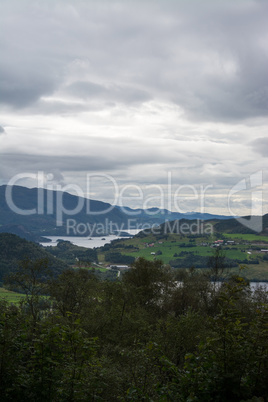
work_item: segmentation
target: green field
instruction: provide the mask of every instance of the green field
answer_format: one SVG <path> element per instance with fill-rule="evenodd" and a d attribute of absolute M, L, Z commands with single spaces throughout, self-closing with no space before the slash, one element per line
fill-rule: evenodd
<path fill-rule="evenodd" d="M 232 239 L 239 239 L 249 241 L 263 241 L 268 243 L 268 236 L 261 236 L 253 234 L 235 234 L 223 233 L 224 237 Z"/>
<path fill-rule="evenodd" d="M 19 303 L 22 298 L 24 298 L 24 295 L 22 294 L 7 290 L 7 289 L 0 287 L 0 299 L 4 299 L 9 302 L 11 303 L 15 303 L 15 304 Z"/>
<path fill-rule="evenodd" d="M 94 270 L 102 272 L 106 272 L 107 271 L 105 267 L 101 267 L 101 266 L 94 264 L 90 264 L 92 265 L 75 265 L 71 267 L 74 269 L 83 269 L 90 270 L 94 269 Z"/>
<path fill-rule="evenodd" d="M 154 243 L 154 246 L 148 247 L 145 246 L 146 239 L 140 239 L 143 241 L 138 241 L 138 239 L 129 239 L 122 242 L 125 246 L 132 245 L 139 248 L 139 250 L 127 250 L 123 247 L 117 250 L 123 253 L 124 255 L 139 256 L 143 257 L 149 260 L 153 260 L 156 256 L 150 253 L 162 252 L 162 254 L 156 257 L 162 259 L 164 263 L 168 263 L 171 260 L 175 258 L 180 258 L 180 256 L 174 257 L 174 254 L 178 254 L 182 252 L 190 252 L 194 254 L 199 255 L 206 257 L 213 255 L 214 249 L 208 246 L 203 246 L 199 245 L 206 240 L 201 238 L 197 239 L 196 243 L 193 243 L 193 247 L 181 247 L 182 243 L 188 245 L 190 244 L 189 239 L 181 237 L 180 235 L 172 235 L 172 241 L 170 238 L 166 241 L 163 240 L 161 244 L 152 237 L 148 238 L 146 243 Z M 235 247 L 231 247 L 225 250 L 226 257 L 232 259 L 237 259 L 241 260 L 248 259 L 248 255 L 245 251 L 245 245 L 238 245 Z"/>
<path fill-rule="evenodd" d="M 205 237 L 192 238 L 176 234 L 160 237 L 151 234 L 145 237 L 136 237 L 122 240 L 113 247 L 112 251 L 120 252 L 123 255 L 137 257 L 143 257 L 151 261 L 155 259 L 160 259 L 167 265 L 171 260 L 184 258 L 189 253 L 198 256 L 209 257 L 213 255 L 216 249 L 210 246 L 217 238 Z M 236 240 L 236 244 L 230 245 L 225 245 L 222 247 L 225 254 L 226 258 L 233 260 L 239 260 L 244 262 L 239 265 L 245 265 L 248 260 L 248 268 L 243 271 L 245 276 L 249 279 L 264 280 L 268 280 L 268 261 L 263 260 L 263 255 L 254 250 L 255 241 L 268 241 L 268 237 L 248 234 L 228 234 L 224 233 L 223 238 Z M 105 261 L 105 253 L 101 252 L 98 256 L 100 262 L 109 263 Z M 257 260 L 259 264 L 249 264 L 250 260 Z M 233 273 L 238 273 L 239 267 L 231 269 Z M 248 251 L 251 247 L 250 241 L 252 242 L 253 250 L 250 255 Z M 132 246 L 136 248 L 128 248 Z"/>
<path fill-rule="evenodd" d="M 132 256 L 140 256 L 152 261 L 156 257 L 160 259 L 165 263 L 169 263 L 170 260 L 177 258 L 183 258 L 178 256 L 173 256 L 177 253 L 178 254 L 181 252 L 191 252 L 197 255 L 200 255 L 205 257 L 209 257 L 213 255 L 213 249 L 206 247 L 198 247 L 187 248 L 175 246 L 167 246 L 163 245 L 162 247 L 152 247 L 144 249 L 140 249 L 139 251 L 127 252 L 122 248 L 122 254 Z M 225 254 L 227 258 L 234 259 L 240 259 L 238 260 L 249 259 L 248 254 L 239 250 L 226 250 Z M 163 253 L 159 255 L 150 254 L 153 253 L 157 253 L 159 250 Z"/>

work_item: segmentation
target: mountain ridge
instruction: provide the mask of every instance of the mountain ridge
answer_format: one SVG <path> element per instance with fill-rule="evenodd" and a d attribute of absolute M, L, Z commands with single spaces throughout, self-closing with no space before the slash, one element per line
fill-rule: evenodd
<path fill-rule="evenodd" d="M 146 209 L 135 209 L 114 205 L 104 202 L 76 196 L 66 192 L 59 191 L 40 188 L 29 188 L 21 186 L 13 186 L 1 185 L 0 190 L 0 232 L 14 233 L 29 240 L 40 241 L 41 237 L 54 235 L 62 236 L 66 235 L 83 236 L 106 235 L 112 232 L 128 231 L 130 219 L 132 228 L 136 226 L 142 229 L 144 225 L 151 226 L 178 219 L 194 219 L 209 220 L 213 219 L 222 220 L 230 219 L 230 217 L 222 215 L 214 215 L 205 213 L 191 212 L 183 214 L 153 207 Z M 68 227 L 70 220 L 74 227 Z M 67 233 L 70 228 L 74 231 L 71 233 Z M 9 198 L 8 203 L 6 198 Z"/>

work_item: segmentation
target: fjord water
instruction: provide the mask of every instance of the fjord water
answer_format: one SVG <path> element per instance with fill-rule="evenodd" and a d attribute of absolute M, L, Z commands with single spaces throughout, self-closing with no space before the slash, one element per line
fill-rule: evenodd
<path fill-rule="evenodd" d="M 127 232 L 131 236 L 120 236 L 116 235 L 98 236 L 100 237 L 94 236 L 90 237 L 88 236 L 84 237 L 68 236 L 46 236 L 46 238 L 52 240 L 49 242 L 41 242 L 40 244 L 44 246 L 44 247 L 51 246 L 56 246 L 59 240 L 64 241 L 69 241 L 75 245 L 82 247 L 91 248 L 104 246 L 105 244 L 109 243 L 113 240 L 130 237 L 138 233 L 140 231 L 135 229 L 134 229 L 132 230 L 128 230 Z"/>

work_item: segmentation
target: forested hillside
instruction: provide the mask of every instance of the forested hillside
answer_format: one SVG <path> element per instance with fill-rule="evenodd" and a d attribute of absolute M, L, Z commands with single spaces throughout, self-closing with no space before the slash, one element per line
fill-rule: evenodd
<path fill-rule="evenodd" d="M 56 246 L 47 246 L 46 251 L 51 254 L 67 263 L 71 265 L 77 265 L 78 262 L 85 263 L 89 264 L 93 262 L 98 262 L 98 258 L 96 249 L 85 248 L 77 246 L 68 241 L 59 241 Z"/>
<path fill-rule="evenodd" d="M 28 241 L 17 236 L 13 234 L 5 233 L 0 233 L 0 282 L 2 282 L 4 276 L 17 269 L 19 262 L 23 261 L 28 259 L 34 261 L 40 259 L 46 259 L 48 262 L 48 268 L 50 268 L 52 272 L 57 273 L 61 272 L 63 269 L 68 268 L 68 265 L 53 256 L 40 246 L 35 243 Z"/>
<path fill-rule="evenodd" d="M 268 214 L 262 216 L 262 230 L 260 231 L 259 229 L 260 217 L 248 216 L 243 218 L 250 223 L 250 227 L 251 228 L 247 227 L 238 220 L 234 219 L 228 219 L 224 221 L 220 221 L 216 222 L 214 228 L 216 232 L 223 233 L 223 232 L 230 233 L 253 234 L 257 233 L 254 229 L 254 228 L 258 229 L 257 232 L 259 232 L 261 236 L 262 235 L 267 235 L 268 237 Z"/>

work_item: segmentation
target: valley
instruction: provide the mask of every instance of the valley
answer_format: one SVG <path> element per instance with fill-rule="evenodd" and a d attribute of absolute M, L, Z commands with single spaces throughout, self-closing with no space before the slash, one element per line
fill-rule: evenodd
<path fill-rule="evenodd" d="M 135 258 L 142 257 L 151 261 L 158 259 L 176 269 L 190 268 L 193 267 L 206 270 L 208 258 L 213 255 L 214 251 L 217 247 L 221 247 L 226 259 L 226 267 L 233 273 L 238 273 L 240 266 L 246 267 L 243 271 L 243 275 L 251 280 L 264 281 L 268 280 L 268 252 L 263 250 L 268 250 L 268 237 L 255 235 L 241 234 L 231 234 L 225 233 L 212 236 L 200 236 L 194 235 L 185 236 L 178 234 L 157 235 L 141 233 L 132 238 L 116 240 L 98 250 L 98 260 L 104 264 L 109 265 L 117 261 L 107 261 L 112 252 L 120 256 L 120 262 L 128 261 L 123 256 Z"/>

